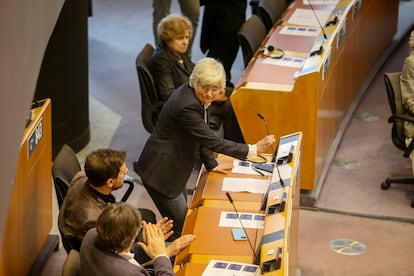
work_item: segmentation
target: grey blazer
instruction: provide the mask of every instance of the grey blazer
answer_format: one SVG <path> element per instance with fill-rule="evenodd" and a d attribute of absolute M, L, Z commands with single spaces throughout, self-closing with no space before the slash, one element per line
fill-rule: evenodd
<path fill-rule="evenodd" d="M 145 185 L 149 186 L 158 192 L 169 198 L 175 198 L 186 189 L 186 183 L 199 156 L 201 160 L 209 171 L 218 165 L 213 152 L 222 153 L 240 159 L 246 159 L 249 149 L 247 145 L 220 138 L 216 136 L 204 121 L 204 108 L 195 95 L 193 88 L 189 87 L 188 82 L 178 88 L 166 102 L 161 112 L 155 129 L 148 139 L 140 156 L 137 162 L 134 163 L 134 169 L 139 174 Z"/>
<path fill-rule="evenodd" d="M 95 245 L 95 239 L 97 235 L 96 228 L 91 228 L 85 236 L 81 246 L 80 257 L 80 275 L 91 276 L 111 275 L 134 276 L 150 276 L 150 273 L 143 267 L 132 264 L 123 257 L 113 253 L 99 249 Z M 166 257 L 159 257 L 154 260 L 153 265 L 154 272 L 158 276 L 171 276 L 175 275 L 172 268 L 171 260 Z"/>

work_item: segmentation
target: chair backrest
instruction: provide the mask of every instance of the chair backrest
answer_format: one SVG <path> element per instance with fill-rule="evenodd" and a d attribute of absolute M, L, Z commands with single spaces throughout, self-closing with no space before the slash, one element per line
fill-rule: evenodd
<path fill-rule="evenodd" d="M 274 25 L 281 16 L 286 9 L 286 0 L 260 0 L 259 4 L 258 5 L 259 13 L 262 20 L 266 27 L 266 30 L 269 31 Z"/>
<path fill-rule="evenodd" d="M 390 109 L 392 115 L 400 116 L 405 115 L 405 110 L 403 106 L 402 101 L 400 83 L 400 78 L 401 72 L 395 72 L 393 73 L 385 73 L 384 78 L 387 96 Z M 406 149 L 404 129 L 404 120 L 396 120 L 388 121 L 393 123 L 392 130 L 392 141 L 394 145 L 398 148 L 402 150 Z"/>
<path fill-rule="evenodd" d="M 76 276 L 80 275 L 80 254 L 77 250 L 71 249 L 64 262 L 62 270 L 62 276 Z"/>
<path fill-rule="evenodd" d="M 246 67 L 256 51 L 258 50 L 261 45 L 267 34 L 266 28 L 263 22 L 259 16 L 254 14 L 243 23 L 237 35 L 242 52 L 245 67 Z"/>
<path fill-rule="evenodd" d="M 81 170 L 80 164 L 75 153 L 69 145 L 63 145 L 53 161 L 52 170 L 52 174 L 54 182 L 55 189 L 58 202 L 59 208 L 61 207 L 63 200 L 66 195 L 69 185 L 75 174 Z"/>
<path fill-rule="evenodd" d="M 65 144 L 60 150 L 57 154 L 53 162 L 52 169 L 52 174 L 57 198 L 59 209 L 60 210 L 64 199 L 66 195 L 73 177 L 81 170 L 80 164 L 75 152 L 73 151 L 71 147 Z M 70 235 L 66 235 L 61 232 L 59 227 L 59 229 L 62 239 L 62 243 L 68 254 L 72 249 L 74 249 L 79 251 L 81 242 L 78 238 Z M 121 200 L 122 202 L 126 202 L 130 195 L 133 191 L 135 184 L 134 179 L 127 175 L 125 175 L 124 183 L 127 187 L 125 192 Z"/>
<path fill-rule="evenodd" d="M 146 44 L 136 57 L 136 67 L 140 89 L 141 97 L 141 116 L 143 125 L 147 132 L 152 133 L 155 127 L 158 117 L 160 111 L 162 107 L 163 102 L 159 98 L 151 71 L 151 61 L 152 55 L 154 51 L 154 47 L 150 44 Z"/>

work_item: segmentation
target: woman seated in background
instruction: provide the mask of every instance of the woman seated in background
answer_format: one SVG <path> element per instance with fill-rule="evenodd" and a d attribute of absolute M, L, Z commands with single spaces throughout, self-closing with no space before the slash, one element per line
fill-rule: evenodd
<path fill-rule="evenodd" d="M 193 34 L 192 24 L 186 16 L 172 14 L 162 19 L 158 26 L 158 34 L 160 43 L 157 47 L 152 57 L 152 72 L 157 90 L 162 100 L 167 100 L 170 96 L 178 87 L 187 82 L 194 67 L 194 65 L 190 58 L 186 53 Z M 223 124 L 223 135 L 225 139 L 231 140 L 243 144 L 244 140 L 229 98 L 234 88 L 227 87 L 225 92 L 216 96 L 209 110 L 210 114 L 209 126 L 214 130 L 218 130 L 222 122 Z"/>
<path fill-rule="evenodd" d="M 181 238 L 182 244 L 175 249 L 166 247 L 162 228 L 154 224 L 148 224 L 142 220 L 140 212 L 131 205 L 127 203 L 115 203 L 107 207 L 98 218 L 96 226 L 88 231 L 82 243 L 80 253 L 80 274 L 89 276 L 98 275 L 151 275 L 134 257 L 134 254 L 130 252 L 131 247 L 134 246 L 135 239 L 142 226 L 143 230 L 143 242 L 139 242 L 140 249 L 144 251 L 151 260 L 152 269 L 155 275 L 175 275 L 172 268 L 172 263 L 168 255 L 176 254 L 182 249 L 190 244 L 194 237 L 193 235 L 186 235 Z"/>

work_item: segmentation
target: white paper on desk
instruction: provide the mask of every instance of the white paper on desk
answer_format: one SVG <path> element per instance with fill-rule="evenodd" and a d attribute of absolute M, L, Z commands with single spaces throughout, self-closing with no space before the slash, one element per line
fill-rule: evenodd
<path fill-rule="evenodd" d="M 260 276 L 260 270 L 258 265 L 227 261 L 219 260 L 211 260 L 204 271 L 203 270 L 202 276 Z"/>
<path fill-rule="evenodd" d="M 306 36 L 314 37 L 318 36 L 320 32 L 321 32 L 320 27 L 300 26 L 291 26 L 290 25 L 282 27 L 279 33 L 282 34 L 287 35 Z"/>
<path fill-rule="evenodd" d="M 322 10 L 318 10 L 304 9 L 296 8 L 291 17 L 289 18 L 288 23 L 291 24 L 319 27 L 321 25 L 319 24 L 324 25 L 327 21 L 331 13 L 331 11 Z M 314 11 L 316 13 L 316 17 L 314 13 Z"/>
<path fill-rule="evenodd" d="M 236 178 L 226 177 L 223 179 L 222 190 L 222 191 L 235 192 L 240 192 L 261 193 L 265 193 L 267 189 L 268 181 L 268 180 L 255 179 L 251 178 Z"/>
<path fill-rule="evenodd" d="M 282 66 L 296 68 L 301 68 L 304 64 L 306 60 L 305 58 L 299 57 L 289 56 L 285 56 L 279 59 L 267 58 L 265 58 L 262 63 L 275 65 Z"/>
<path fill-rule="evenodd" d="M 286 164 L 284 165 L 279 165 L 278 167 L 280 175 L 280 176 L 283 180 L 288 179 L 291 177 L 292 171 L 292 167 Z M 277 176 L 277 177 L 279 181 L 279 176 Z"/>
<path fill-rule="evenodd" d="M 317 54 L 316 54 L 312 56 L 309 56 L 304 64 L 300 73 L 300 75 L 305 75 L 310 73 L 319 71 L 319 70 L 322 65 L 322 60 L 321 55 Z M 315 40 L 315 41 L 310 52 L 311 53 L 315 51 L 316 51 L 322 47 L 324 48 L 324 44 L 325 42 L 324 37 L 320 37 Z"/>
<path fill-rule="evenodd" d="M 303 0 L 303 4 L 305 5 L 309 5 L 309 1 L 312 5 L 334 5 L 338 4 L 339 0 Z"/>
<path fill-rule="evenodd" d="M 253 162 L 246 161 L 234 160 L 233 162 L 233 166 L 232 173 L 248 174 L 253 175 L 260 175 L 260 173 L 256 172 L 252 167 Z"/>
<path fill-rule="evenodd" d="M 319 69 L 321 66 L 322 59 L 321 58 L 319 55 L 315 55 L 310 57 L 306 60 L 306 61 L 300 72 L 299 76 L 307 75 L 308 74 L 319 71 Z"/>
<path fill-rule="evenodd" d="M 219 226 L 222 227 L 240 228 L 263 229 L 264 227 L 264 222 L 265 216 L 264 214 L 254 213 L 244 213 L 228 212 L 222 211 L 220 215 Z M 243 228 L 240 222 L 241 221 L 243 225 Z"/>
<path fill-rule="evenodd" d="M 297 144 L 297 141 L 295 141 L 291 142 L 282 144 L 279 145 L 276 157 L 276 159 L 283 158 L 289 155 L 289 154 L 291 147 L 296 148 Z"/>

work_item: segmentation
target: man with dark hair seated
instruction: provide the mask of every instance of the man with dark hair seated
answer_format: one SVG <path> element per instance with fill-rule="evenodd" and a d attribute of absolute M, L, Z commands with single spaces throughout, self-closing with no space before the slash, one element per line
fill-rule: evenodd
<path fill-rule="evenodd" d="M 79 251 L 83 239 L 88 230 L 96 226 L 96 222 L 98 217 L 107 206 L 115 203 L 115 198 L 111 191 L 119 189 L 123 186 L 125 174 L 129 171 L 125 163 L 127 152 L 104 148 L 92 152 L 86 157 L 84 170 L 77 173 L 72 181 L 59 213 L 58 224 L 62 237 L 63 241 L 70 241 L 70 244 L 64 244 L 67 253 L 72 249 Z M 173 221 L 164 216 L 157 224 L 163 231 L 166 240 L 173 234 Z M 154 212 L 148 209 L 139 209 L 144 221 L 155 224 L 156 220 Z M 169 245 L 170 251 L 173 252 L 180 250 L 181 239 Z"/>

